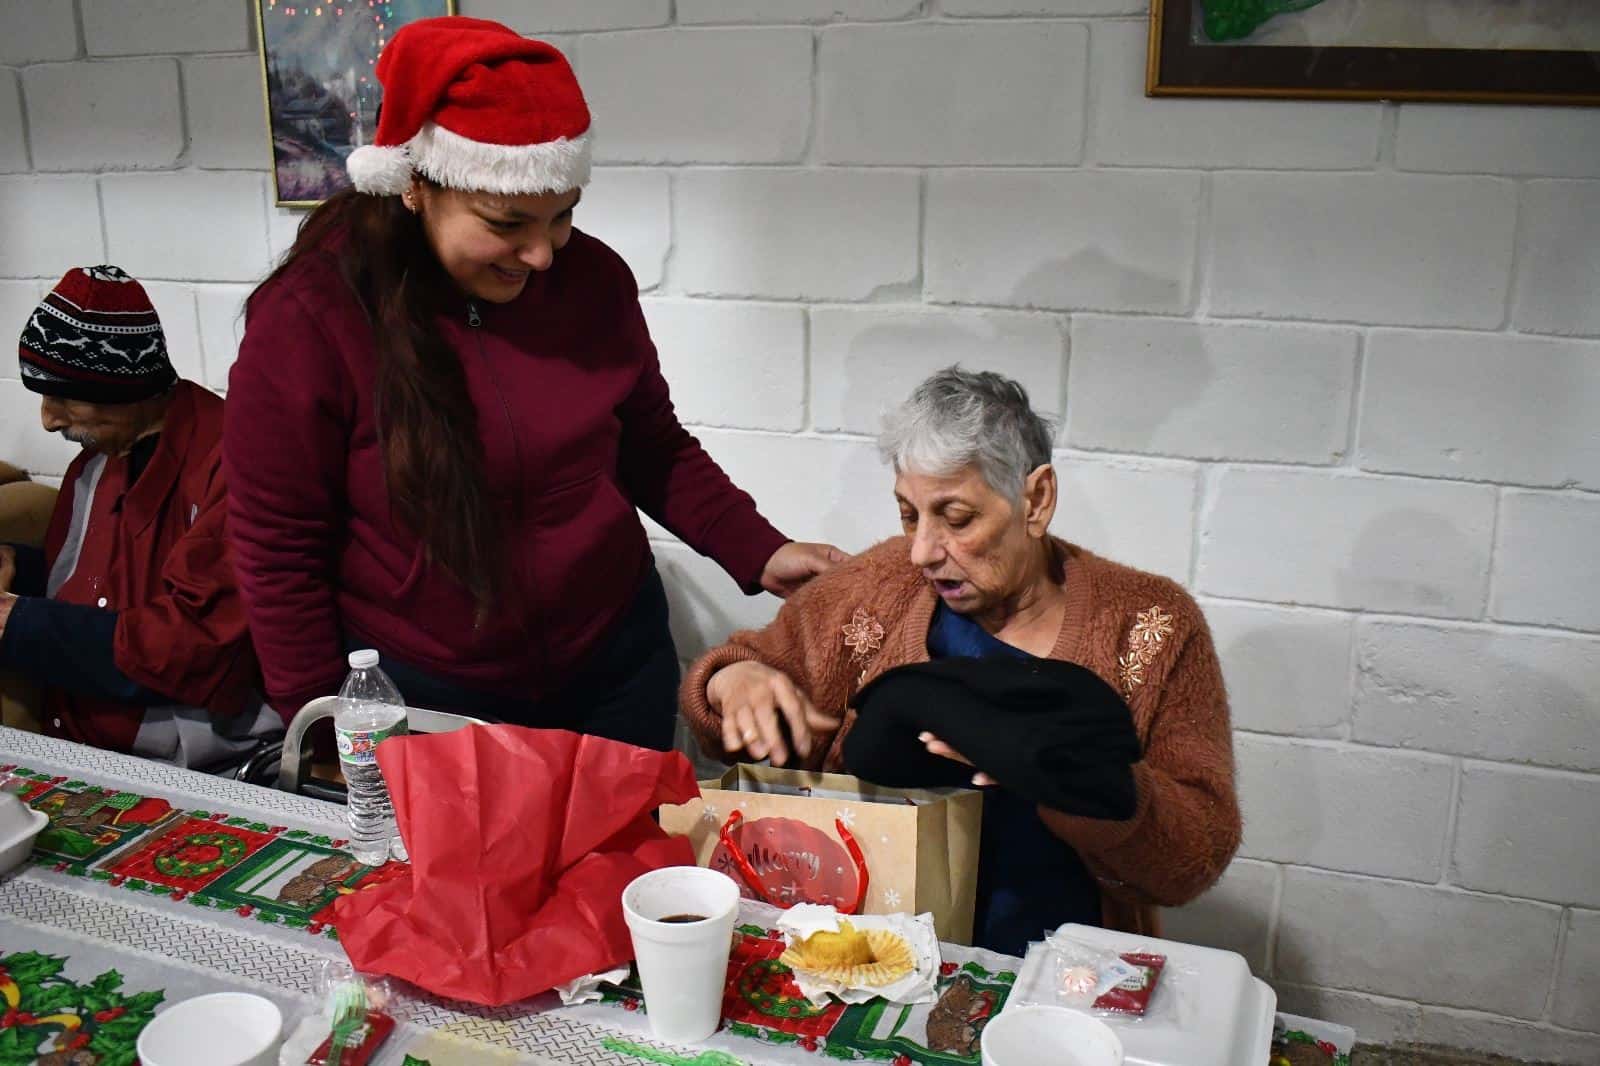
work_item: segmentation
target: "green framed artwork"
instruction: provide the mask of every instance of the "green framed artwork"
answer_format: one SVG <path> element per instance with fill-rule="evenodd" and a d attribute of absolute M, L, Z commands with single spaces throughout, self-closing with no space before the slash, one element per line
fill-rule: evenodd
<path fill-rule="evenodd" d="M 1600 3 L 1590 0 L 1158 0 L 1152 0 L 1146 90 L 1152 96 L 1276 97 L 1579 105 L 1600 106 Z"/>

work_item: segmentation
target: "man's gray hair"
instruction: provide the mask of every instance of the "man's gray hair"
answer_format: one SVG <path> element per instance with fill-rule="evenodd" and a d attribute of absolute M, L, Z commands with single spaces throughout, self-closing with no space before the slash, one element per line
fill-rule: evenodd
<path fill-rule="evenodd" d="M 936 476 L 949 475 L 974 463 L 989 487 L 1014 501 L 1020 499 L 1027 474 L 1050 462 L 1054 427 L 1050 419 L 1033 411 L 1023 385 L 996 372 L 972 372 L 954 366 L 938 371 L 916 387 L 907 400 L 885 417 L 878 443 L 880 455 L 899 472 L 906 471 Z"/>

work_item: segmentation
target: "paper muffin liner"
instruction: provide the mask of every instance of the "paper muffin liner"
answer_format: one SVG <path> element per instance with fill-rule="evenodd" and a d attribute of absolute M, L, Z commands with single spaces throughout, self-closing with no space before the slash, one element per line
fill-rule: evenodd
<path fill-rule="evenodd" d="M 776 925 L 789 946 L 778 961 L 792 969 L 801 992 L 815 1005 L 825 1005 L 832 997 L 852 1004 L 879 998 L 898 1004 L 930 1002 L 934 999 L 941 956 L 931 915 L 866 915 L 843 917 L 833 908 L 802 903 L 785 912 Z M 818 969 L 808 969 L 803 942 L 815 932 L 838 932 L 843 920 L 867 937 L 877 962 L 846 966 L 824 964 Z"/>

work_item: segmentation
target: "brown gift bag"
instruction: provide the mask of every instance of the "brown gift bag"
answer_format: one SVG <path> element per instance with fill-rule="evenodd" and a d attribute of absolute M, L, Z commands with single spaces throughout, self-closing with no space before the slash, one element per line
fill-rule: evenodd
<path fill-rule="evenodd" d="M 972 933 L 983 797 L 980 792 L 959 789 L 899 790 L 872 785 L 852 776 L 740 764 L 719 778 L 700 782 L 701 798 L 684 804 L 660 807 L 660 826 L 669 833 L 689 837 L 699 864 L 723 870 L 740 883 L 743 895 L 785 907 L 802 902 L 830 904 L 847 913 L 932 913 L 940 940 L 967 945 Z"/>

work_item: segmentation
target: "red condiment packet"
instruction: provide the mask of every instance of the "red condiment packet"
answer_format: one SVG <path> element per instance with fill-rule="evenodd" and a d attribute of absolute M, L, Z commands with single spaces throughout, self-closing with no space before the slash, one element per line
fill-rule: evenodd
<path fill-rule="evenodd" d="M 340 1066 L 366 1066 L 384 1041 L 397 1025 L 390 1015 L 377 1011 L 369 1011 L 366 1016 L 364 1031 L 360 1033 L 360 1043 L 355 1046 L 345 1048 L 340 1058 Z M 307 1061 L 308 1066 L 327 1066 L 332 1038 L 332 1033 L 320 1044 Z"/>
<path fill-rule="evenodd" d="M 1094 1009 L 1103 1010 L 1137 1016 L 1142 1016 L 1146 1011 L 1166 961 L 1164 955 L 1131 952 L 1121 954 L 1121 959 L 1136 969 L 1138 973 L 1127 978 L 1097 998 L 1093 1004 Z"/>

